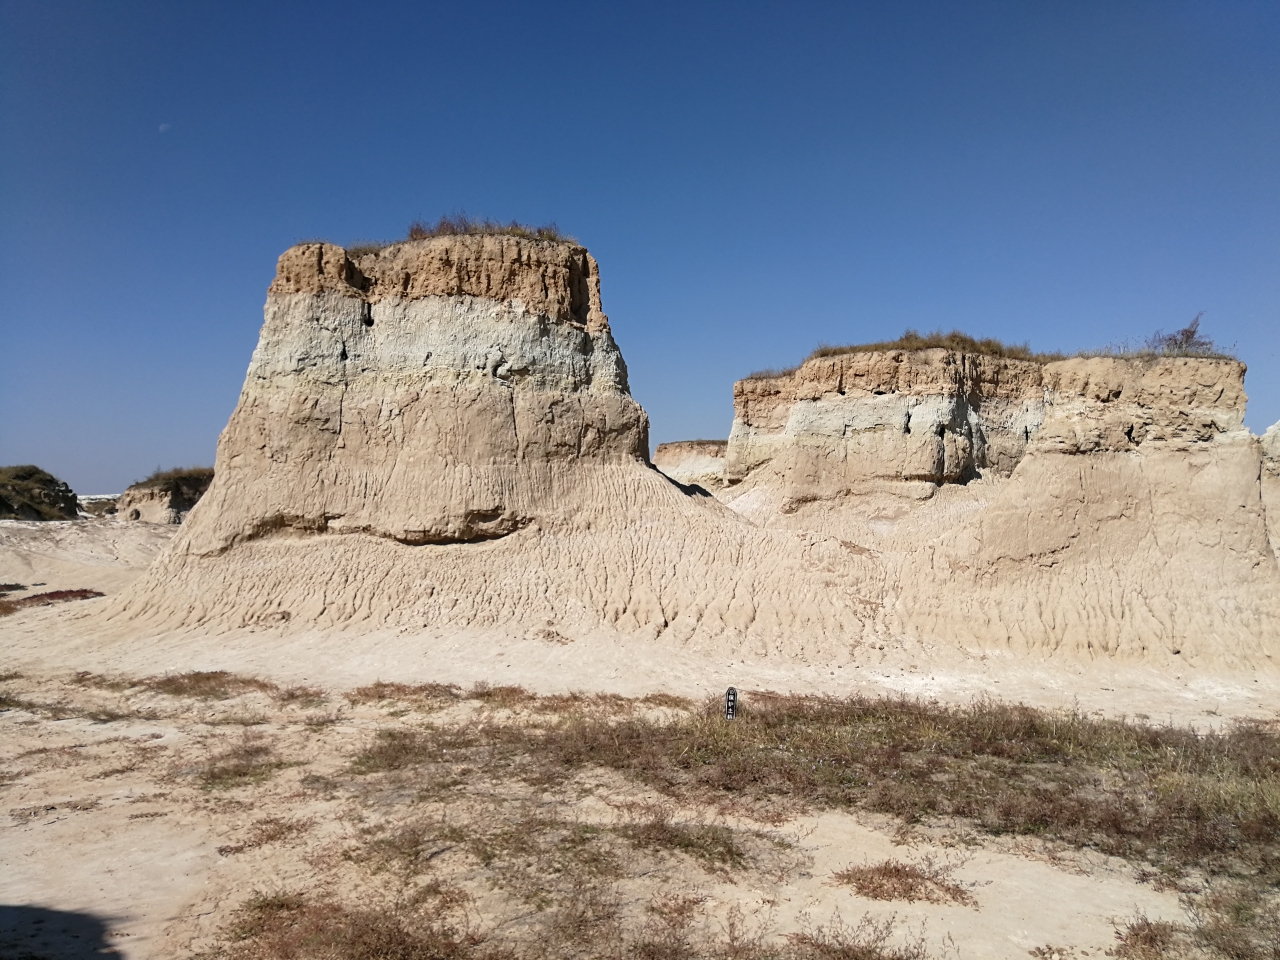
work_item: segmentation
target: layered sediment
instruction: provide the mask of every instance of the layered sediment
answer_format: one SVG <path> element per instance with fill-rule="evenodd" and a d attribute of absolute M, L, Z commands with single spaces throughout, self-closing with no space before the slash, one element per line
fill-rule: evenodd
<path fill-rule="evenodd" d="M 670 442 L 658 445 L 654 452 L 653 463 L 664 474 L 682 484 L 697 485 L 709 490 L 715 490 L 722 486 L 724 481 L 725 455 L 727 440 L 695 440 Z"/>
<path fill-rule="evenodd" d="M 356 258 L 329 244 L 302 244 L 283 254 L 266 302 L 264 324 L 236 410 L 219 442 L 213 485 L 189 515 L 172 547 L 110 614 L 115 618 L 173 625 L 483 627 L 561 638 L 610 629 L 689 642 L 726 642 L 766 650 L 847 642 L 862 631 L 859 564 L 839 547 L 753 527 L 702 491 L 677 486 L 648 464 L 648 418 L 630 394 L 625 366 L 602 308 L 597 263 L 580 246 L 504 236 L 462 236 L 407 242 Z"/>
<path fill-rule="evenodd" d="M 750 477 L 782 485 L 793 499 L 836 498 L 878 481 L 911 481 L 935 484 L 962 482 L 988 471 L 1009 476 L 1044 417 L 1044 367 L 1037 362 L 935 350 L 850 353 L 810 360 L 788 376 L 740 381 L 734 387 L 735 417 L 726 455 L 725 480 L 732 485 Z"/>
<path fill-rule="evenodd" d="M 1043 364 L 930 350 L 913 353 L 854 353 L 808 361 L 788 377 L 742 381 L 735 386 L 735 420 L 726 455 L 727 502 L 760 524 L 838 536 L 874 556 L 884 585 L 879 630 L 990 649 L 1263 663 L 1280 652 L 1280 584 L 1261 487 L 1262 445 L 1244 429 L 1244 366 L 1236 361 L 1194 358 L 1089 358 Z"/>
<path fill-rule="evenodd" d="M 1271 426 L 1265 433 L 1261 440 L 1263 459 L 1261 479 L 1262 494 L 1267 516 L 1269 538 L 1273 552 L 1280 558 L 1280 422 Z"/>
<path fill-rule="evenodd" d="M 204 467 L 185 471 L 174 470 L 132 485 L 105 509 L 125 520 L 165 524 L 180 524 L 208 489 L 212 480 L 213 472 Z"/>

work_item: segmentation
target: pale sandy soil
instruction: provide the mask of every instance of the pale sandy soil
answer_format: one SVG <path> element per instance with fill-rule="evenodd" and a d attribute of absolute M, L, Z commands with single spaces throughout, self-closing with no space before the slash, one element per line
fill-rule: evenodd
<path fill-rule="evenodd" d="M 740 688 L 830 694 L 903 694 L 965 703 L 980 695 L 1203 727 L 1223 725 L 1230 717 L 1280 717 L 1280 687 L 1273 676 L 1168 675 L 1139 667 L 1045 661 L 1028 663 L 907 646 L 893 651 L 864 650 L 834 663 L 738 662 L 720 653 L 663 647 L 618 636 L 575 637 L 570 643 L 500 633 L 286 633 L 257 627 L 222 634 L 134 637 L 126 629 L 93 627 L 95 606 L 106 599 L 26 610 L 0 620 L 0 692 L 27 704 L 0 712 L 0 941 L 8 957 L 183 957 L 223 947 L 236 910 L 256 892 L 321 893 L 368 905 L 396 904 L 427 883 L 458 892 L 459 919 L 496 937 L 537 929 L 540 855 L 483 865 L 463 847 L 436 855 L 425 865 L 388 864 L 378 840 L 425 821 L 452 820 L 470 830 L 516 827 L 534 817 L 616 831 L 660 798 L 612 773 L 586 774 L 570 787 L 545 791 L 500 780 L 500 773 L 475 770 L 455 790 L 425 788 L 402 774 L 358 777 L 350 765 L 381 729 L 422 729 L 425 723 L 465 726 L 495 709 L 482 701 L 462 701 L 440 713 L 394 703 L 351 703 L 342 694 L 376 680 L 521 685 L 542 695 L 576 691 L 699 697 Z M 739 866 L 703 863 L 678 851 L 630 850 L 609 885 L 625 923 L 654 916 L 653 904 L 693 896 L 696 927 L 722 932 L 735 909 L 749 928 L 767 937 L 864 917 L 895 918 L 895 942 L 922 940 L 933 956 L 1024 957 L 1040 947 L 1064 956 L 1097 956 L 1114 944 L 1115 925 L 1135 916 L 1184 919 L 1176 893 L 1141 882 L 1133 863 L 1031 841 L 979 836 L 962 827 L 923 829 L 903 838 L 896 820 L 852 813 L 797 811 L 780 821 L 754 821 L 740 810 L 674 809 L 678 822 L 725 826 L 747 853 Z M 93 588 L 111 595 L 128 585 L 171 536 L 175 528 L 100 520 L 80 524 L 0 524 L 0 581 L 43 582 L 39 590 Z M 972 897 L 973 903 L 877 902 L 833 881 L 832 874 L 849 865 L 895 860 L 938 863 Z M 317 687 L 316 699 L 282 703 L 278 694 L 250 691 L 220 702 L 174 697 L 135 687 L 126 693 L 73 682 L 76 672 L 137 679 L 194 670 L 226 670 L 288 685 Z M 249 743 L 285 766 L 271 767 L 260 780 L 213 787 L 202 780 L 216 757 Z M 85 951 L 101 922 L 102 952 Z"/>
<path fill-rule="evenodd" d="M 351 704 L 332 694 L 299 707 L 254 691 L 220 702 L 133 691 L 126 696 L 60 679 L 23 676 L 4 682 L 4 691 L 38 707 L 0 712 L 4 821 L 0 829 L 0 901 L 93 915 L 107 921 L 109 947 L 126 958 L 180 957 L 221 946 L 235 909 L 255 893 L 287 891 L 377 905 L 394 904 L 428 883 L 465 892 L 469 922 L 492 936 L 513 935 L 543 920 L 559 895 L 554 841 L 541 848 L 503 854 L 486 866 L 457 839 L 410 869 L 387 860 L 378 843 L 413 825 L 443 823 L 500 839 L 503 829 L 533 833 L 546 821 L 612 829 L 643 821 L 661 797 L 607 772 L 584 774 L 567 787 L 541 790 L 478 769 L 442 786 L 422 774 L 353 775 L 350 760 L 382 730 L 472 724 L 491 717 L 517 721 L 522 714 L 471 700 L 430 712 L 403 703 Z M 1055 947 L 1070 956 L 1097 956 L 1114 943 L 1115 925 L 1141 912 L 1153 919 L 1183 919 L 1176 894 L 1140 882 L 1131 863 L 1036 841 L 981 837 L 963 827 L 922 829 L 904 836 L 887 816 L 804 811 L 774 823 L 706 805 L 668 808 L 677 822 L 727 827 L 747 855 L 737 866 L 703 861 L 676 851 L 623 848 L 621 873 L 608 882 L 624 916 L 641 923 L 652 903 L 676 896 L 697 898 L 698 923 L 714 933 L 737 910 L 747 928 L 775 937 L 840 920 L 853 927 L 865 916 L 894 920 L 897 940 L 922 939 L 934 956 L 1025 957 L 1032 948 Z M 888 902 L 863 898 L 832 879 L 843 868 L 889 860 L 938 864 L 972 899 L 967 903 Z M 201 781 L 212 763 L 247 742 L 268 748 L 267 758 L 284 763 L 260 783 L 249 779 L 214 788 Z M 35 956 L 87 957 L 53 933 L 26 931 Z"/>

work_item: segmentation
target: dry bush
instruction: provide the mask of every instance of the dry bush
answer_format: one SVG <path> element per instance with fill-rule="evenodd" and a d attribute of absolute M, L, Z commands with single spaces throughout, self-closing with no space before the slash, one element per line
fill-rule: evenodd
<path fill-rule="evenodd" d="M 417 731 L 393 730 L 378 730 L 372 743 L 354 757 L 350 765 L 351 773 L 364 774 L 397 770 L 442 758 L 442 749 L 429 738 Z"/>
<path fill-rule="evenodd" d="M 291 819 L 285 818 L 269 817 L 255 821 L 247 837 L 242 843 L 217 847 L 217 852 L 221 855 L 231 855 L 281 841 L 310 830 L 315 822 L 309 818 Z"/>
<path fill-rule="evenodd" d="M 458 699 L 462 694 L 456 685 L 435 683 L 409 684 L 394 682 L 378 681 L 372 684 L 360 687 L 346 694 L 346 699 L 354 704 L 390 701 L 449 701 Z"/>
<path fill-rule="evenodd" d="M 694 706 L 693 702 L 688 698 L 665 693 L 653 693 L 643 697 L 638 701 L 645 706 L 683 710 L 689 710 Z"/>
<path fill-rule="evenodd" d="M 198 488 L 203 492 L 213 480 L 214 469 L 210 467 L 196 466 L 194 467 L 177 467 L 165 470 L 158 467 L 153 473 L 143 480 L 134 482 L 128 489 L 135 489 L 172 486 L 177 486 Z"/>
<path fill-rule="evenodd" d="M 466 694 L 467 698 L 480 701 L 492 706 L 501 708 L 512 709 L 535 702 L 538 698 L 523 687 L 510 685 L 490 686 L 487 682 L 481 681 L 474 684 Z"/>
<path fill-rule="evenodd" d="M 977 339 L 956 329 L 947 334 L 939 330 L 924 334 L 909 328 L 901 337 L 891 341 L 841 346 L 822 344 L 809 355 L 809 359 L 861 352 L 913 351 L 939 348 L 955 352 L 1045 362 L 1063 358 L 1061 354 L 1035 354 L 1027 344 L 1006 344 L 996 338 Z"/>
<path fill-rule="evenodd" d="M 722 825 L 676 821 L 673 809 L 668 804 L 638 803 L 622 805 L 630 818 L 630 822 L 614 829 L 615 833 L 629 841 L 634 847 L 682 853 L 713 867 L 741 866 L 746 857 L 732 830 Z"/>
<path fill-rule="evenodd" d="M 28 589 L 25 585 L 17 583 L 0 583 L 0 594 L 17 591 L 22 591 Z"/>
<path fill-rule="evenodd" d="M 320 688 L 301 685 L 295 685 L 274 691 L 271 698 L 281 705 L 313 708 L 322 705 L 327 699 L 327 693 Z"/>
<path fill-rule="evenodd" d="M 262 782 L 272 775 L 285 764 L 275 758 L 272 746 L 260 735 L 246 731 L 234 745 L 211 758 L 198 772 L 199 781 L 207 789 L 227 789 Z"/>
<path fill-rule="evenodd" d="M 242 908 L 231 935 L 240 942 L 229 951 L 233 958 L 283 960 L 326 958 L 345 960 L 452 960 L 456 958 L 496 958 L 503 955 L 480 949 L 482 942 L 465 930 L 396 910 L 354 909 L 330 902 L 309 903 L 294 894 L 257 895 Z"/>
<path fill-rule="evenodd" d="M 147 689 L 171 696 L 223 700 L 251 691 L 257 691 L 272 694 L 277 690 L 276 684 L 256 678 L 241 676 L 222 670 L 210 671 L 191 671 L 186 673 L 146 678 L 139 683 Z"/>
<path fill-rule="evenodd" d="M 950 871 L 937 865 L 929 858 L 920 866 L 904 863 L 895 859 L 890 859 L 877 864 L 848 867 L 834 874 L 833 880 L 852 887 L 859 895 L 870 899 L 914 902 L 922 900 L 933 903 L 953 903 L 976 906 L 976 902 L 968 891 L 951 879 Z"/>
<path fill-rule="evenodd" d="M 577 243 L 574 238 L 561 232 L 555 223 L 539 226 L 531 226 L 512 221 L 506 224 L 486 219 L 480 220 L 472 218 L 464 213 L 443 216 L 433 224 L 416 221 L 409 226 L 408 240 L 419 240 L 443 236 L 474 235 L 503 235 L 561 243 Z"/>
<path fill-rule="evenodd" d="M 109 677 L 88 671 L 78 671 L 71 677 L 69 682 L 76 686 L 89 687 L 108 690 L 114 692 L 122 692 L 129 689 L 142 686 L 142 682 L 135 679 L 124 677 Z"/>

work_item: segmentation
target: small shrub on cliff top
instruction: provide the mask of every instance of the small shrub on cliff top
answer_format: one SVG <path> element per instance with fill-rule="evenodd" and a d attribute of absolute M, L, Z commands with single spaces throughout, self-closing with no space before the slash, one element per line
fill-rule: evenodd
<path fill-rule="evenodd" d="M 555 223 L 539 226 L 531 226 L 512 221 L 506 224 L 487 219 L 480 220 L 471 218 L 465 213 L 443 216 L 433 224 L 416 221 L 409 226 L 408 240 L 418 240 L 444 236 L 475 235 L 504 235 L 555 242 L 575 242 L 574 238 L 561 232 Z"/>
<path fill-rule="evenodd" d="M 168 470 L 161 470 L 158 466 L 155 471 L 145 479 L 131 484 L 129 489 L 135 489 L 167 486 L 175 484 L 188 483 L 206 488 L 212 480 L 214 473 L 213 468 L 207 467 L 172 468 Z"/>
<path fill-rule="evenodd" d="M 908 329 L 903 335 L 895 340 L 875 343 L 841 346 L 822 344 L 809 355 L 808 359 L 858 352 L 869 352 L 902 350 L 909 351 L 939 348 L 966 353 L 1045 362 L 1062 357 L 1058 354 L 1039 354 L 1032 352 L 1028 344 L 1006 344 L 996 338 L 977 339 L 955 329 L 948 334 L 939 330 L 923 335 L 913 329 Z"/>

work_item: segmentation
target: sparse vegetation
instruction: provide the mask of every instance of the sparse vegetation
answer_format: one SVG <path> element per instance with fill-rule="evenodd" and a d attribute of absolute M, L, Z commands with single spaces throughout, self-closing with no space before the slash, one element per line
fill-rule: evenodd
<path fill-rule="evenodd" d="M 205 490 L 214 477 L 214 470 L 210 467 L 197 466 L 193 467 L 177 467 L 164 470 L 159 467 L 149 476 L 130 485 L 128 489 L 158 488 L 177 485 L 199 487 Z"/>
<path fill-rule="evenodd" d="M 199 782 L 208 789 L 226 789 L 264 781 L 285 764 L 275 758 L 271 744 L 262 736 L 246 731 L 234 745 L 212 757 L 198 772 Z"/>
<path fill-rule="evenodd" d="M 943 349 L 959 353 L 999 357 L 1045 363 L 1066 359 L 1071 355 L 1063 353 L 1044 353 L 1032 351 L 1028 343 L 1008 344 L 994 338 L 977 339 L 956 329 L 948 333 L 938 330 L 925 334 L 909 328 L 902 336 L 894 340 L 862 344 L 837 345 L 821 344 L 803 360 L 859 353 Z M 1201 313 L 1185 327 L 1168 334 L 1158 331 L 1138 346 L 1125 342 L 1099 349 L 1080 351 L 1073 356 L 1086 357 L 1109 356 L 1123 358 L 1195 357 L 1211 359 L 1235 359 L 1233 352 L 1220 347 L 1199 332 Z M 744 379 L 770 379 L 791 376 L 797 367 L 761 369 L 748 374 Z"/>
<path fill-rule="evenodd" d="M 1042 362 L 1059 359 L 1064 355 L 1035 353 L 1027 343 L 1009 345 L 995 338 L 978 339 L 955 329 L 947 334 L 939 330 L 924 334 L 909 328 L 903 335 L 895 340 L 867 344 L 841 345 L 822 344 L 811 353 L 807 359 L 862 352 L 912 351 L 940 348 L 956 352 Z"/>
<path fill-rule="evenodd" d="M 967 890 L 951 879 L 950 871 L 938 865 L 930 859 L 919 865 L 904 863 L 894 858 L 876 864 L 852 865 L 832 876 L 835 881 L 852 887 L 859 895 L 870 899 L 913 902 L 921 900 L 936 903 L 951 903 L 974 905 L 976 901 Z"/>
<path fill-rule="evenodd" d="M 406 240 L 412 241 L 451 236 L 486 235 L 507 236 L 551 242 L 577 244 L 576 239 L 562 232 L 554 222 L 540 226 L 532 226 L 513 221 L 505 223 L 488 219 L 477 219 L 463 213 L 442 216 L 435 222 L 413 221 L 407 231 Z M 383 242 L 361 240 L 344 247 L 348 256 L 356 260 L 370 254 L 375 254 L 399 241 Z"/>
<path fill-rule="evenodd" d="M 561 232 L 555 223 L 538 226 L 525 225 L 513 220 L 505 224 L 488 219 L 475 219 L 464 213 L 440 216 L 436 223 L 413 222 L 408 229 L 408 240 L 418 240 L 444 236 L 477 235 L 503 235 L 554 242 L 576 243 L 574 238 Z"/>
<path fill-rule="evenodd" d="M 211 671 L 192 671 L 184 673 L 146 678 L 139 681 L 140 685 L 155 692 L 177 697 L 191 697 L 209 700 L 224 700 L 252 690 L 272 694 L 277 690 L 276 684 L 256 678 L 242 676 L 221 670 Z"/>
<path fill-rule="evenodd" d="M 32 465 L 0 466 L 0 519 L 37 520 L 41 521 L 62 520 L 75 520 L 78 516 L 78 501 L 76 495 L 68 485 L 39 467 Z"/>
<path fill-rule="evenodd" d="M 323 693 L 216 670 L 137 680 L 86 672 L 54 681 L 24 680 L 6 701 L 48 717 L 155 708 L 166 730 L 151 747 L 125 729 L 92 743 L 68 724 L 62 742 L 15 754 L 3 777 L 24 789 L 39 772 L 85 763 L 84 783 L 111 778 L 103 797 L 138 792 L 148 805 L 128 818 L 161 818 L 172 808 L 221 817 L 219 852 L 255 863 L 291 865 L 263 877 L 289 877 L 289 892 L 262 893 L 245 903 L 207 955 L 242 960 L 318 957 L 722 958 L 726 960 L 926 960 L 926 947 L 885 921 L 831 922 L 780 938 L 758 914 L 753 928 L 704 897 L 705 883 L 734 883 L 745 892 L 781 889 L 812 866 L 802 831 L 794 834 L 788 818 L 830 808 L 888 814 L 900 824 L 903 857 L 854 863 L 821 878 L 823 889 L 886 901 L 973 906 L 983 889 L 953 879 L 954 843 L 984 844 L 983 835 L 1019 835 L 988 848 L 1068 858 L 1070 845 L 1127 857 L 1139 881 L 1182 892 L 1188 912 L 1184 923 L 1138 917 L 1117 929 L 1114 956 L 1133 959 L 1275 960 L 1280 934 L 1280 730 L 1273 724 L 1244 723 L 1209 733 L 983 702 L 956 708 L 910 700 L 834 699 L 743 693 L 737 721 L 724 721 L 719 700 L 700 704 L 661 694 L 639 699 L 579 694 L 544 697 L 513 686 L 377 683 L 345 696 L 352 724 L 303 726 L 295 706 Z M 249 705 L 268 729 L 233 733 L 221 725 Z M 15 812 L 73 808 L 28 792 Z M 148 775 L 174 796 L 165 807 L 144 785 Z M 34 732 L 41 722 L 22 716 L 9 730 Z M 1035 956 L 1069 956 L 1046 945 Z"/>

